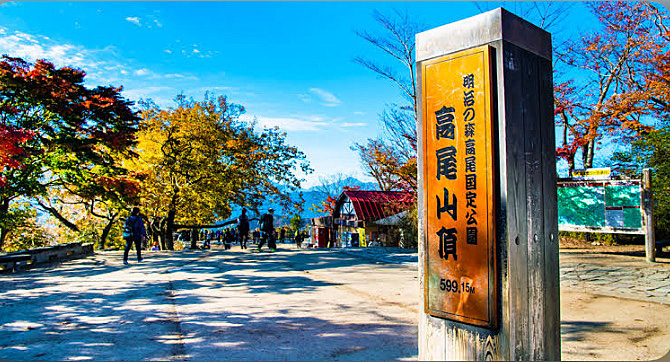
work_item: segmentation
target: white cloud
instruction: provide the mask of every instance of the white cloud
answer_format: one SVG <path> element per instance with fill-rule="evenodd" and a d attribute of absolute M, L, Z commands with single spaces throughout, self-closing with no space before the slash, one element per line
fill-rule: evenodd
<path fill-rule="evenodd" d="M 168 79 L 173 79 L 192 80 L 198 80 L 199 78 L 195 76 L 191 75 L 176 73 L 171 73 L 169 74 L 165 74 L 164 77 Z"/>
<path fill-rule="evenodd" d="M 169 49 L 165 49 L 164 52 L 168 54 L 172 54 L 172 51 Z"/>
<path fill-rule="evenodd" d="M 133 74 L 137 76 L 146 76 L 151 74 L 151 72 L 150 70 L 146 68 L 141 68 L 143 69 L 136 70 Z"/>
<path fill-rule="evenodd" d="M 37 36 L 17 31 L 11 33 L 5 28 L 0 27 L 0 31 L 4 36 L 0 37 L 0 48 L 3 53 L 22 58 L 29 61 L 34 61 L 38 59 L 46 59 L 51 62 L 60 67 L 65 66 L 71 66 L 84 69 L 88 72 L 93 72 L 102 66 L 102 62 L 96 59 L 98 54 L 111 53 L 112 49 L 94 50 L 89 50 L 83 47 L 61 42 L 56 42 L 46 37 L 37 35 Z"/>
<path fill-rule="evenodd" d="M 148 95 L 159 94 L 157 93 L 171 92 L 173 93 L 177 91 L 173 88 L 168 86 L 152 86 L 148 87 L 123 90 L 126 95 L 131 95 L 138 99 L 142 97 L 146 97 Z"/>
<path fill-rule="evenodd" d="M 138 17 L 126 17 L 125 20 L 129 22 L 133 23 L 138 26 L 141 26 L 140 18 Z"/>
<path fill-rule="evenodd" d="M 150 87 L 130 88 L 125 88 L 123 92 L 124 97 L 134 100 L 145 99 L 151 99 L 162 107 L 168 107 L 174 105 L 173 98 L 178 93 L 177 89 L 167 86 L 148 86 Z"/>
<path fill-rule="evenodd" d="M 323 121 L 318 118 L 320 120 L 308 119 L 289 118 L 275 117 L 256 117 L 257 125 L 263 128 L 270 128 L 277 127 L 282 130 L 287 131 L 304 131 L 315 132 L 326 130 L 324 129 L 332 124 L 328 122 Z M 251 117 L 245 115 L 242 119 L 251 120 Z"/>
<path fill-rule="evenodd" d="M 363 127 L 367 125 L 368 124 L 360 122 L 358 123 L 354 123 L 345 122 L 340 124 L 340 126 L 347 128 L 356 127 Z"/>
<path fill-rule="evenodd" d="M 197 80 L 198 78 L 188 74 L 158 74 L 145 67 L 137 69 L 127 65 L 128 60 L 111 45 L 101 49 L 91 49 L 61 41 L 57 41 L 41 35 L 33 35 L 17 31 L 13 32 L 4 27 L 0 26 L 0 52 L 14 57 L 18 57 L 30 62 L 40 59 L 45 59 L 51 62 L 57 67 L 67 66 L 82 69 L 87 72 L 86 84 L 127 84 L 137 80 L 133 77 L 146 77 L 152 79 L 168 79 Z"/>
<path fill-rule="evenodd" d="M 325 106 L 332 107 L 338 106 L 342 103 L 341 102 L 335 95 L 329 92 L 319 88 L 310 88 L 310 92 L 314 94 L 322 100 L 321 104 Z"/>
<path fill-rule="evenodd" d="M 154 19 L 154 23 L 155 23 L 157 27 L 161 27 L 163 26 L 158 20 Z"/>
<path fill-rule="evenodd" d="M 358 115 L 365 115 L 365 112 L 359 111 L 354 111 L 353 114 Z"/>
<path fill-rule="evenodd" d="M 199 54 L 201 52 L 197 49 L 193 49 L 193 53 L 195 54 Z"/>

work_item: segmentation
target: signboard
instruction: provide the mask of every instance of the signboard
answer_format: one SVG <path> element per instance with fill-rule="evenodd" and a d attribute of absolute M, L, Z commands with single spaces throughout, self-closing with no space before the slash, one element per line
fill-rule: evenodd
<path fill-rule="evenodd" d="M 362 247 L 367 247 L 367 244 L 365 230 L 364 228 L 358 228 L 359 240 L 361 248 Z"/>
<path fill-rule="evenodd" d="M 574 170 L 572 175 L 573 180 L 605 180 L 610 179 L 611 175 L 611 168 L 607 167 L 608 168 L 591 168 L 583 170 Z"/>
<path fill-rule="evenodd" d="M 645 230 L 642 223 L 641 184 L 640 180 L 610 180 L 604 181 L 559 182 L 557 191 L 559 231 L 578 231 L 644 234 Z"/>
<path fill-rule="evenodd" d="M 425 312 L 430 315 L 465 323 L 492 328 L 496 325 L 497 306 L 494 196 L 493 137 L 491 103 L 491 47 L 483 46 L 422 62 L 423 118 L 424 192 L 426 245 L 425 251 L 426 263 L 424 284 Z"/>

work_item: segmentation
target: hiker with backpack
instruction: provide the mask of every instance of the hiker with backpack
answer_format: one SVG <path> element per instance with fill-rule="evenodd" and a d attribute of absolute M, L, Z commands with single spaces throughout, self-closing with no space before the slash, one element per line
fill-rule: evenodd
<path fill-rule="evenodd" d="M 261 239 L 256 250 L 261 251 L 262 246 L 264 245 L 267 240 L 268 244 L 268 248 L 272 251 L 276 251 L 275 234 L 273 216 L 274 212 L 274 208 L 269 208 L 267 213 L 262 216 L 260 222 Z"/>
<path fill-rule="evenodd" d="M 124 252 L 123 263 L 128 266 L 128 255 L 132 244 L 134 244 L 136 249 L 138 262 L 140 262 L 144 259 L 141 256 L 141 246 L 146 237 L 146 231 L 142 217 L 140 215 L 140 209 L 137 207 L 133 207 L 131 214 L 125 221 L 123 232 L 123 237 L 126 242 Z"/>

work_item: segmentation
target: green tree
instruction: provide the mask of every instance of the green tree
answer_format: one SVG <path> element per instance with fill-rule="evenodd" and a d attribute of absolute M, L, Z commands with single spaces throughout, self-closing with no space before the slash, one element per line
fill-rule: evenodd
<path fill-rule="evenodd" d="M 51 238 L 37 223 L 37 215 L 34 207 L 25 202 L 12 203 L 7 213 L 0 218 L 0 225 L 8 231 L 4 244 L 1 250 L 4 252 L 10 252 L 45 246 L 49 244 Z"/>
<path fill-rule="evenodd" d="M 290 230 L 292 230 L 294 232 L 298 231 L 298 230 L 304 226 L 303 222 L 300 216 L 299 215 L 295 215 L 291 217 L 289 221 L 290 226 Z"/>
<path fill-rule="evenodd" d="M 257 212 L 261 203 L 268 198 L 276 197 L 284 210 L 295 209 L 301 211 L 302 202 L 289 199 L 289 194 L 300 189 L 300 180 L 293 174 L 298 168 L 307 173 L 311 171 L 304 154 L 295 147 L 286 144 L 286 134 L 276 129 L 268 129 L 258 132 L 254 130 L 254 125 L 240 121 L 239 117 L 244 111 L 244 107 L 228 102 L 226 97 L 211 98 L 206 94 L 204 101 L 187 100 L 184 96 L 177 96 L 177 107 L 161 110 L 155 104 L 147 103 L 143 112 L 138 141 L 139 159 L 127 161 L 128 167 L 138 171 L 143 179 L 141 197 L 143 209 L 149 218 L 153 232 L 158 233 L 167 249 L 173 249 L 173 232 L 181 226 L 208 224 L 230 216 L 233 205 L 246 206 Z"/>
<path fill-rule="evenodd" d="M 644 168 L 650 168 L 652 172 L 652 189 L 654 201 L 653 207 L 654 219 L 654 226 L 657 239 L 665 239 L 670 237 L 670 125 L 666 122 L 662 128 L 650 132 L 640 139 L 632 143 L 630 151 L 618 152 L 613 155 L 614 168 L 621 173 L 630 176 L 640 177 Z"/>
<path fill-rule="evenodd" d="M 85 71 L 67 67 L 57 68 L 47 60 L 39 60 L 33 64 L 20 59 L 4 55 L 0 61 L 0 134 L 9 132 L 15 135 L 9 142 L 5 141 L 0 152 L 0 176 L 3 186 L 0 190 L 0 219 L 6 215 L 12 202 L 22 197 L 35 198 L 40 206 L 71 230 L 78 231 L 77 225 L 60 214 L 63 200 L 48 196 L 51 189 L 59 189 L 74 193 L 88 199 L 97 196 L 104 196 L 104 188 L 98 186 L 102 178 L 113 179 L 126 176 L 127 171 L 119 166 L 121 157 L 131 157 L 129 150 L 135 143 L 135 134 L 139 119 L 131 107 L 132 103 L 120 96 L 121 88 L 99 86 L 90 90 L 84 86 Z M 0 247 L 9 230 L 4 226 L 0 226 Z"/>

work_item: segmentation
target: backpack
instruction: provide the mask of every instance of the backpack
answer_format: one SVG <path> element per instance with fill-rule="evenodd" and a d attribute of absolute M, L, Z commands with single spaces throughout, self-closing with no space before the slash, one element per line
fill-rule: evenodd
<path fill-rule="evenodd" d="M 270 220 L 271 215 L 267 214 L 264 214 L 261 218 L 260 222 L 259 227 L 261 231 L 268 231 L 265 229 L 269 229 L 272 228 L 272 225 L 268 225 L 270 224 Z"/>
<path fill-rule="evenodd" d="M 131 220 L 134 218 L 131 216 L 126 219 L 123 230 L 123 234 L 122 235 L 124 239 L 133 238 L 134 236 L 134 224 Z"/>

